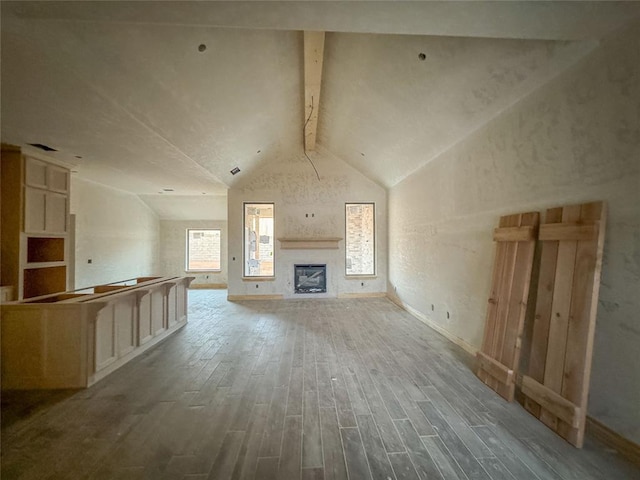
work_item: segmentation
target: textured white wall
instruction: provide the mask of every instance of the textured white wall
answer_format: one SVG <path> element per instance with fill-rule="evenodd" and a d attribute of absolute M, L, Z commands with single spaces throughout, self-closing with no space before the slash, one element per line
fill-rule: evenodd
<path fill-rule="evenodd" d="M 158 273 L 159 245 L 159 221 L 155 213 L 135 195 L 95 183 L 72 177 L 71 190 L 71 213 L 76 215 L 75 289 Z M 90 258 L 92 263 L 87 263 Z"/>
<path fill-rule="evenodd" d="M 304 297 L 293 293 L 293 265 L 307 263 L 327 263 L 327 294 L 309 294 L 317 298 L 321 296 L 334 297 L 340 294 L 386 292 L 387 273 L 387 232 L 386 191 L 380 186 L 368 179 L 341 160 L 321 150 L 311 154 L 320 175 L 319 181 L 305 156 L 289 158 L 271 162 L 266 167 L 247 178 L 240 186 L 230 190 L 228 199 L 229 249 L 230 260 L 228 290 L 230 295 L 282 294 L 286 297 Z M 345 277 L 345 259 L 344 240 L 340 241 L 338 250 L 282 250 L 277 239 L 275 246 L 275 280 L 266 282 L 242 281 L 243 202 L 275 202 L 275 237 L 336 237 L 345 238 L 345 203 L 376 202 L 377 277 L 358 279 Z"/>
<path fill-rule="evenodd" d="M 210 220 L 177 221 L 171 220 L 160 220 L 160 271 L 162 275 L 173 276 L 181 276 L 185 275 L 197 277 L 192 284 L 226 284 L 228 263 L 227 258 L 227 222 Z M 213 228 L 221 230 L 221 272 L 187 273 L 185 269 L 186 257 L 186 232 L 187 228 Z"/>
<path fill-rule="evenodd" d="M 607 200 L 609 214 L 595 339 L 589 413 L 627 438 L 640 443 L 640 313 L 640 126 L 640 22 L 633 28 L 620 32 L 606 41 L 584 60 L 513 107 L 392 189 L 389 194 L 390 242 L 389 277 L 391 294 L 396 288 L 399 299 L 449 333 L 476 347 L 481 344 L 494 255 L 491 233 L 501 215 L 596 200 Z"/>

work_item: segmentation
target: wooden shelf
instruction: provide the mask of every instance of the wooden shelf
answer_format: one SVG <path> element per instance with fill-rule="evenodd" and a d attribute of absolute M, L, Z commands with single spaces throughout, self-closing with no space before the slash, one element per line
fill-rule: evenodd
<path fill-rule="evenodd" d="M 338 249 L 339 247 L 338 242 L 344 239 L 337 237 L 318 237 L 314 238 L 279 238 L 282 249 Z"/>
<path fill-rule="evenodd" d="M 64 292 L 66 287 L 66 266 L 60 264 L 59 266 L 25 269 L 24 273 L 23 298 L 30 298 L 60 292 Z"/>
<path fill-rule="evenodd" d="M 66 262 L 64 261 L 53 261 L 49 262 L 30 262 L 25 264 L 24 267 L 25 270 L 30 269 L 35 269 L 48 268 L 53 267 L 66 266 Z"/>
<path fill-rule="evenodd" d="M 65 258 L 65 239 L 62 237 L 33 237 L 29 236 L 27 239 L 27 264 L 46 262 L 64 262 Z"/>

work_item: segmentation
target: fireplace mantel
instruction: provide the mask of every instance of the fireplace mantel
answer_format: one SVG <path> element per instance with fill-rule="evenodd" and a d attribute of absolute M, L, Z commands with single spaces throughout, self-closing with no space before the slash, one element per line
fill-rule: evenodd
<path fill-rule="evenodd" d="M 296 238 L 282 237 L 284 238 L 278 238 L 282 249 L 339 249 L 338 242 L 344 239 L 337 237 L 318 237 Z"/>

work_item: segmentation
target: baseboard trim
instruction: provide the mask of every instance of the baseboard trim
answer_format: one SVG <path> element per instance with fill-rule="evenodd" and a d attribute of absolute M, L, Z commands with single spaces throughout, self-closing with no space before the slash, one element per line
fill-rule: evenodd
<path fill-rule="evenodd" d="M 406 311 L 419 320 L 440 334 L 472 355 L 475 356 L 478 350 L 478 349 L 465 341 L 449 332 L 417 310 L 401 301 L 396 295 L 387 294 L 387 298 L 395 304 Z"/>
<path fill-rule="evenodd" d="M 227 295 L 227 300 L 231 302 L 236 301 L 242 301 L 251 300 L 249 301 L 258 300 L 280 300 L 284 299 L 284 296 L 280 294 L 276 294 L 274 295 Z"/>
<path fill-rule="evenodd" d="M 203 283 L 197 284 L 191 283 L 190 287 L 188 288 L 193 289 L 227 289 L 227 284 L 221 283 Z"/>
<path fill-rule="evenodd" d="M 636 465 L 640 466 L 640 446 L 634 442 L 623 437 L 619 434 L 597 420 L 587 415 L 586 428 L 587 433 L 607 446 L 616 450 L 620 455 Z"/>
<path fill-rule="evenodd" d="M 364 292 L 360 293 L 344 293 L 338 294 L 338 298 L 348 299 L 359 298 L 376 298 L 385 297 L 388 295 L 384 292 Z"/>

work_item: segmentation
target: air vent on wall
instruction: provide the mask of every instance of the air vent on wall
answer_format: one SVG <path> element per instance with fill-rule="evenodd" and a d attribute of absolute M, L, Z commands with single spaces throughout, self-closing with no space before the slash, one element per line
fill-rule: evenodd
<path fill-rule="evenodd" d="M 53 151 L 54 152 L 58 150 L 43 144 L 37 143 L 31 143 L 33 144 L 28 144 L 30 145 L 40 149 L 44 151 L 49 152 Z"/>

